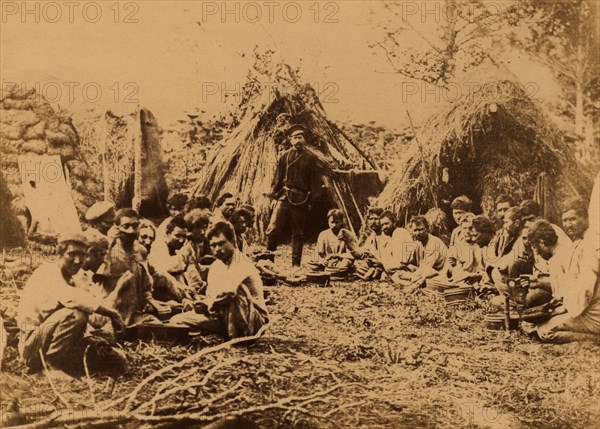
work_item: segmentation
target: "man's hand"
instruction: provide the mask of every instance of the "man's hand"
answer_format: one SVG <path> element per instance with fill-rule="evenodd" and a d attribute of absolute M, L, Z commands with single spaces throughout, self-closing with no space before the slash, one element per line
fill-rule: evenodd
<path fill-rule="evenodd" d="M 209 310 L 207 305 L 205 301 L 203 301 L 199 300 L 199 301 L 194 302 L 194 311 L 198 314 L 202 314 L 207 315 L 209 314 Z"/>
<path fill-rule="evenodd" d="M 275 199 L 273 199 L 270 201 L 269 208 L 271 211 L 275 210 L 276 206 L 278 201 Z"/>
<path fill-rule="evenodd" d="M 182 305 L 183 311 L 187 311 L 195 309 L 194 308 L 194 302 L 192 299 L 184 298 L 182 301 Z"/>
<path fill-rule="evenodd" d="M 110 317 L 115 333 L 120 333 L 124 332 L 125 328 L 125 325 L 119 313 L 115 311 L 114 312 Z"/>
<path fill-rule="evenodd" d="M 346 228 L 341 228 L 337 235 L 337 239 L 343 241 L 345 241 L 347 237 L 348 230 L 344 229 Z"/>
<path fill-rule="evenodd" d="M 123 321 L 119 313 L 113 308 L 109 306 L 100 305 L 96 311 L 99 314 L 108 317 L 111 321 L 115 332 L 120 333 L 124 331 L 125 326 Z"/>

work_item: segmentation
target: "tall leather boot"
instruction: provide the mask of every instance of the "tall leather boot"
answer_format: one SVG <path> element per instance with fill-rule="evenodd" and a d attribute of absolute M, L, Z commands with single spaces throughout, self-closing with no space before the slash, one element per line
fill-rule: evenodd
<path fill-rule="evenodd" d="M 301 261 L 303 245 L 303 237 L 298 237 L 292 236 L 292 240 L 291 244 L 292 248 L 292 267 L 301 267 Z"/>
<path fill-rule="evenodd" d="M 276 251 L 278 244 L 278 238 L 276 234 L 272 233 L 267 236 L 267 250 L 272 252 Z"/>

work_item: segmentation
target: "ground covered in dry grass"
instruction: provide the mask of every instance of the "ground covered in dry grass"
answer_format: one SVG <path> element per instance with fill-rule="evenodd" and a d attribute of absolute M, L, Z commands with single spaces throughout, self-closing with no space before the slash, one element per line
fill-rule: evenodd
<path fill-rule="evenodd" d="M 136 342 L 125 344 L 131 364 L 127 374 L 118 380 L 111 393 L 104 391 L 106 377 L 70 381 L 54 380 L 54 390 L 44 374 L 27 375 L 16 357 L 16 350 L 10 346 L 4 360 L 1 386 L 3 421 L 14 418 L 9 409 L 18 400 L 22 411 L 40 410 L 43 415 L 55 408 L 66 408 L 72 415 L 71 421 L 102 418 L 109 427 L 155 425 L 184 427 L 191 422 L 210 422 L 226 416 L 242 416 L 265 428 L 537 428 L 592 428 L 600 421 L 600 347 L 591 344 L 543 345 L 516 331 L 510 335 L 484 329 L 485 303 L 473 302 L 452 308 L 422 290 L 410 294 L 384 282 L 334 282 L 327 289 L 316 286 L 280 286 L 268 288 L 272 322 L 260 341 L 214 350 L 218 342 L 214 337 L 199 337 L 186 346 Z M 9 317 L 16 293 L 28 274 L 2 274 L 1 297 Z"/>

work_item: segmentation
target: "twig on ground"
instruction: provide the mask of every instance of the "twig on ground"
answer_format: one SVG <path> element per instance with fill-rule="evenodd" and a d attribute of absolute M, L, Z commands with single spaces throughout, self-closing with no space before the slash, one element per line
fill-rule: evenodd
<path fill-rule="evenodd" d="M 86 377 L 87 385 L 89 389 L 90 395 L 92 401 L 96 406 L 96 399 L 93 390 L 93 386 L 92 381 L 90 375 L 87 359 L 88 353 L 90 347 L 89 343 L 85 348 L 83 356 L 83 361 L 84 369 Z"/>
<path fill-rule="evenodd" d="M 328 389 L 304 397 L 298 396 L 292 396 L 284 398 L 276 402 L 268 404 L 260 405 L 238 410 L 232 410 L 212 415 L 206 415 L 199 413 L 184 413 L 168 416 L 153 416 L 135 415 L 135 418 L 142 421 L 166 421 L 170 420 L 177 421 L 189 420 L 200 421 L 212 421 L 221 419 L 227 417 L 237 417 L 256 412 L 261 412 L 273 409 L 281 409 L 288 410 L 295 407 L 289 407 L 289 404 L 296 401 L 304 401 L 321 396 L 325 396 L 340 388 L 352 385 L 361 385 L 357 383 L 345 383 L 336 385 Z M 306 410 L 300 409 L 295 409 L 298 411 L 318 417 Z"/>
<path fill-rule="evenodd" d="M 139 414 L 150 405 L 155 410 L 155 405 L 158 401 L 178 392 L 190 389 L 191 388 L 201 387 L 206 385 L 212 375 L 225 366 L 232 365 L 244 359 L 242 358 L 237 358 L 235 359 L 231 359 L 216 365 L 208 371 L 202 380 L 198 382 L 188 383 L 182 386 L 178 386 L 162 392 L 157 392 L 153 398 L 149 401 L 140 405 L 134 412 L 135 414 Z"/>
<path fill-rule="evenodd" d="M 52 380 L 49 374 L 49 370 L 42 352 L 42 350 L 39 350 L 40 359 L 44 369 L 44 374 L 46 377 L 54 393 L 57 397 L 66 407 L 70 406 L 68 402 L 60 393 L 57 389 Z"/>
<path fill-rule="evenodd" d="M 230 347 L 237 344 L 253 341 L 260 339 L 270 325 L 268 324 L 262 327 L 255 335 L 251 336 L 236 338 L 220 344 L 219 345 L 201 350 L 191 355 L 180 361 L 162 368 L 156 371 L 148 376 L 138 384 L 138 386 L 129 394 L 114 401 L 113 401 L 102 409 L 105 410 L 125 400 L 127 400 L 124 410 L 127 411 L 131 411 L 133 402 L 142 389 L 151 381 L 168 372 L 186 365 L 193 362 L 201 357 Z"/>
<path fill-rule="evenodd" d="M 365 401 L 358 401 L 358 402 L 341 405 L 325 413 L 323 416 L 325 418 L 329 417 L 334 414 L 342 410 L 342 409 L 349 408 L 357 406 L 365 405 Z"/>

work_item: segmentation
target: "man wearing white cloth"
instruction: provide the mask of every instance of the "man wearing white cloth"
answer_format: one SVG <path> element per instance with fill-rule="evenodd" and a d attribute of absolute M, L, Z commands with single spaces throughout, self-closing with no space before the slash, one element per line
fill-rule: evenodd
<path fill-rule="evenodd" d="M 208 284 L 206 292 L 206 298 L 202 305 L 196 307 L 196 312 L 188 312 L 172 317 L 171 323 L 182 324 L 207 330 L 213 330 L 216 321 L 218 332 L 230 339 L 234 338 L 254 335 L 262 326 L 268 322 L 268 314 L 264 298 L 262 281 L 259 273 L 254 264 L 245 257 L 236 247 L 235 233 L 232 225 L 227 222 L 218 222 L 208 231 L 207 236 L 212 252 L 217 259 L 210 267 L 208 274 Z"/>
<path fill-rule="evenodd" d="M 563 300 L 563 306 L 556 311 L 558 315 L 537 327 L 537 332 L 541 340 L 560 343 L 586 340 L 600 343 L 600 310 L 599 265 L 598 257 L 595 250 L 598 246 L 588 228 L 587 208 L 580 202 L 574 201 L 564 207 L 562 216 L 564 225 L 573 243 L 567 251 L 557 251 L 556 246 L 557 237 L 547 221 L 536 221 L 530 229 L 529 240 L 535 252 L 550 262 L 550 280 L 553 296 Z"/>

